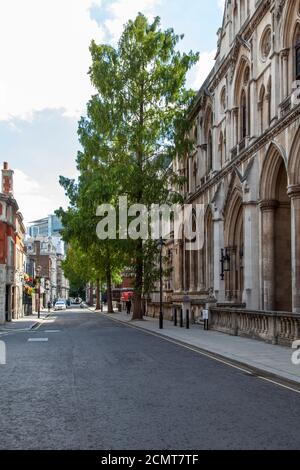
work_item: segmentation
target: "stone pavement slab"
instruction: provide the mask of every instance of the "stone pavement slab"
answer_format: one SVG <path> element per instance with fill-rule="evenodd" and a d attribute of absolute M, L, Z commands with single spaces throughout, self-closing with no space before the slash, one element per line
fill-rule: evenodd
<path fill-rule="evenodd" d="M 16 331 L 25 331 L 30 330 L 40 323 L 49 316 L 49 313 L 45 311 L 46 312 L 41 312 L 40 319 L 38 319 L 37 313 L 18 319 L 13 320 L 2 325 L 0 325 L 0 333 L 4 333 Z"/>
<path fill-rule="evenodd" d="M 150 317 L 144 317 L 144 321 L 131 321 L 131 317 L 124 313 L 104 314 L 105 316 L 137 327 L 186 344 L 235 362 L 245 365 L 260 372 L 268 373 L 273 376 L 300 384 L 300 365 L 297 366 L 292 363 L 292 355 L 294 351 L 290 348 L 270 344 L 246 338 L 232 336 L 214 331 L 204 331 L 200 325 L 192 325 L 189 330 L 174 326 L 172 322 L 164 320 L 164 329 L 159 331 L 158 320 Z"/>

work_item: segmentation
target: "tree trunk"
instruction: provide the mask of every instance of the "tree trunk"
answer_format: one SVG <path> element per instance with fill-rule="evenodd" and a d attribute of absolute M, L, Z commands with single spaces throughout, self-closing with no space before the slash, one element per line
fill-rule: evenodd
<path fill-rule="evenodd" d="M 111 274 L 110 269 L 107 273 L 107 299 L 108 309 L 108 313 L 114 313 L 113 309 L 112 296 L 112 287 L 111 278 Z"/>
<path fill-rule="evenodd" d="M 93 306 L 93 284 L 90 284 L 89 291 L 89 305 L 92 306 Z"/>
<path fill-rule="evenodd" d="M 136 259 L 136 280 L 135 285 L 136 291 L 134 297 L 133 313 L 132 320 L 142 320 L 143 318 L 142 298 L 143 282 L 143 251 L 142 240 L 138 240 L 138 249 Z"/>
<path fill-rule="evenodd" d="M 96 311 L 99 311 L 101 309 L 100 296 L 100 281 L 101 280 L 97 279 L 96 290 Z"/>

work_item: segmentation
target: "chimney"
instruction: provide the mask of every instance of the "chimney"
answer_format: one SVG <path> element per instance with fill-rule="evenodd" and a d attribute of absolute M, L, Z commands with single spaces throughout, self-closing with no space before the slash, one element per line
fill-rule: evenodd
<path fill-rule="evenodd" d="M 9 196 L 13 196 L 13 177 L 14 171 L 9 169 L 8 163 L 4 161 L 2 172 L 2 193 Z"/>

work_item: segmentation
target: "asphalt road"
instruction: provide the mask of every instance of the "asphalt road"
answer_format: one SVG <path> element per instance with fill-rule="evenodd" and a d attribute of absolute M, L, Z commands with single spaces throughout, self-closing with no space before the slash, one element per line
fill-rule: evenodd
<path fill-rule="evenodd" d="M 51 319 L 36 331 L 13 333 L 0 337 L 7 345 L 7 365 L 0 368 L 0 449 L 88 449 L 125 450 L 178 449 L 182 450 L 223 449 L 300 449 L 300 395 L 294 392 L 264 381 L 159 338 L 120 324 L 88 311 L 69 311 L 53 315 L 57 320 Z M 45 338 L 49 341 L 27 341 Z"/>

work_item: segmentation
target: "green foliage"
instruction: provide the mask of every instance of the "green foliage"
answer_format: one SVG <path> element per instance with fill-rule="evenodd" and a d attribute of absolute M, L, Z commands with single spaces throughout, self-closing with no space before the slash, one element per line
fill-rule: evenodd
<path fill-rule="evenodd" d="M 70 206 L 67 212 L 59 211 L 64 227 L 64 240 L 77 240 L 83 250 L 94 250 L 98 255 L 99 265 L 118 271 L 125 265 L 133 264 L 136 270 L 136 288 L 139 297 L 146 291 L 150 291 L 157 276 L 155 259 L 158 247 L 152 242 L 112 240 L 102 241 L 96 240 L 97 206 L 103 203 L 110 203 L 117 207 L 118 196 L 127 196 L 129 205 L 137 203 L 149 206 L 174 201 L 174 193 L 168 191 L 173 184 L 181 185 L 184 181 L 173 172 L 172 162 L 177 155 L 184 156 L 190 149 L 192 144 L 188 138 L 190 127 L 186 112 L 194 97 L 194 92 L 185 88 L 187 71 L 198 61 L 198 53 L 181 54 L 176 48 L 182 37 L 175 34 L 173 29 L 161 30 L 159 17 L 150 24 L 141 13 L 134 20 L 128 22 L 116 48 L 106 45 L 91 44 L 92 63 L 89 74 L 96 92 L 87 105 L 87 116 L 80 120 L 78 132 L 80 142 L 83 150 L 78 153 L 77 163 L 80 174 L 78 183 L 61 177 L 61 183 L 70 199 Z M 137 316 L 140 309 L 137 301 L 135 306 Z"/>

